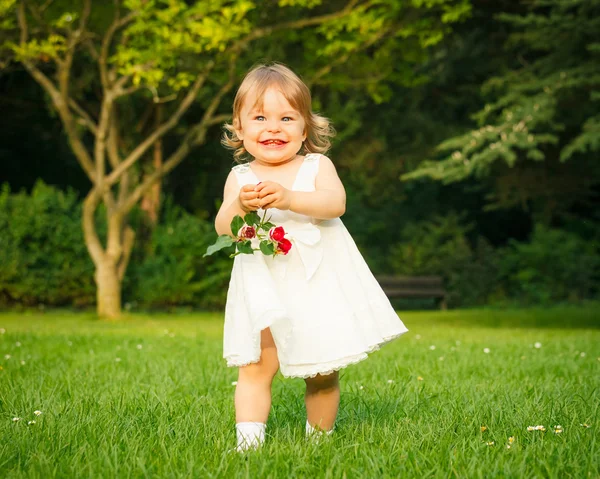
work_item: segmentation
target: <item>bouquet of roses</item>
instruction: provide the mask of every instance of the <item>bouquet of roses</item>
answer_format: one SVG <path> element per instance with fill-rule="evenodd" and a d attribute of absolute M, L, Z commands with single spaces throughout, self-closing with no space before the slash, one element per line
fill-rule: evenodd
<path fill-rule="evenodd" d="M 218 251 L 235 244 L 236 251 L 229 256 L 234 257 L 240 254 L 254 254 L 254 252 L 259 250 L 264 254 L 270 256 L 275 256 L 279 254 L 287 255 L 293 245 L 289 240 L 284 237 L 286 233 L 282 226 L 277 226 L 266 219 L 266 209 L 262 218 L 255 212 L 250 212 L 242 218 L 238 215 L 234 216 L 230 224 L 231 230 L 237 237 L 232 237 L 228 235 L 220 235 L 215 243 L 209 246 L 203 257 L 209 256 Z M 253 248 L 253 239 L 255 244 L 258 241 L 259 248 Z"/>

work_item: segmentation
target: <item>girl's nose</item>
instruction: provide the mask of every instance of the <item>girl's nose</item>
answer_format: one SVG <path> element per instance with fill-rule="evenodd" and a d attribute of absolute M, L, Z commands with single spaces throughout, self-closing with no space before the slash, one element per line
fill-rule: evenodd
<path fill-rule="evenodd" d="M 267 124 L 267 130 L 271 132 L 275 132 L 280 131 L 280 125 L 278 121 L 276 120 L 269 120 Z"/>

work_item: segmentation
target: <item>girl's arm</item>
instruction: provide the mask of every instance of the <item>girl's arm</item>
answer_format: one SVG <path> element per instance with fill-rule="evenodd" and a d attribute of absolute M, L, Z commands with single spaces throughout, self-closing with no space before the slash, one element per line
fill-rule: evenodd
<path fill-rule="evenodd" d="M 321 155 L 319 159 L 319 169 L 315 181 L 315 192 L 290 191 L 290 205 L 289 209 L 297 213 L 324 220 L 341 217 L 345 213 L 346 203 L 346 195 L 344 187 L 338 175 L 335 167 L 333 163 L 328 157 Z"/>
<path fill-rule="evenodd" d="M 240 189 L 238 185 L 237 180 L 233 171 L 231 171 L 228 176 L 224 187 L 223 202 L 217 214 L 215 221 L 215 228 L 218 235 L 224 235 L 224 234 L 233 236 L 230 226 L 231 221 L 235 215 L 240 215 L 242 218 L 248 212 L 243 209 L 240 200 Z M 247 188 L 254 189 L 253 184 Z"/>
<path fill-rule="evenodd" d="M 346 197 L 345 190 L 330 159 L 325 156 L 321 155 L 319 169 L 315 182 L 315 192 L 307 192 L 291 191 L 272 181 L 265 181 L 253 188 L 259 193 L 259 206 L 265 209 L 274 208 L 291 211 L 318 219 L 324 220 L 336 218 L 342 216 L 345 211 Z"/>

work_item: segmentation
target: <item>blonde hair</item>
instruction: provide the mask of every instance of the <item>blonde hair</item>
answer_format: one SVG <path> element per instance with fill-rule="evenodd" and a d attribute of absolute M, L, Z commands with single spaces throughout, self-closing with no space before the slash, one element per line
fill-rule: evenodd
<path fill-rule="evenodd" d="M 245 76 L 236 94 L 233 105 L 233 113 L 232 124 L 225 124 L 221 143 L 226 147 L 234 150 L 234 159 L 239 162 L 249 158 L 247 152 L 243 145 L 243 141 L 239 139 L 235 131 L 241 127 L 240 115 L 244 102 L 251 91 L 255 92 L 257 100 L 257 105 L 261 104 L 267 89 L 274 86 L 278 88 L 293 108 L 304 117 L 306 138 L 300 151 L 304 153 L 326 153 L 331 146 L 330 138 L 335 135 L 335 130 L 328 119 L 313 112 L 311 105 L 311 94 L 305 83 L 291 70 L 285 65 L 274 62 L 267 64 L 260 64 L 252 68 Z"/>

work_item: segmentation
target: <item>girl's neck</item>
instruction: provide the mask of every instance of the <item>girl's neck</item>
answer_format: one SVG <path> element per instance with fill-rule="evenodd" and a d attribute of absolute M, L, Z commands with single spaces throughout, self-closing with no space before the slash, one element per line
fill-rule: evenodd
<path fill-rule="evenodd" d="M 292 157 L 288 159 L 275 163 L 269 162 L 265 162 L 257 158 L 256 158 L 251 162 L 254 164 L 260 167 L 267 167 L 265 168 L 284 166 L 289 164 L 295 161 L 300 155 L 297 154 Z"/>

